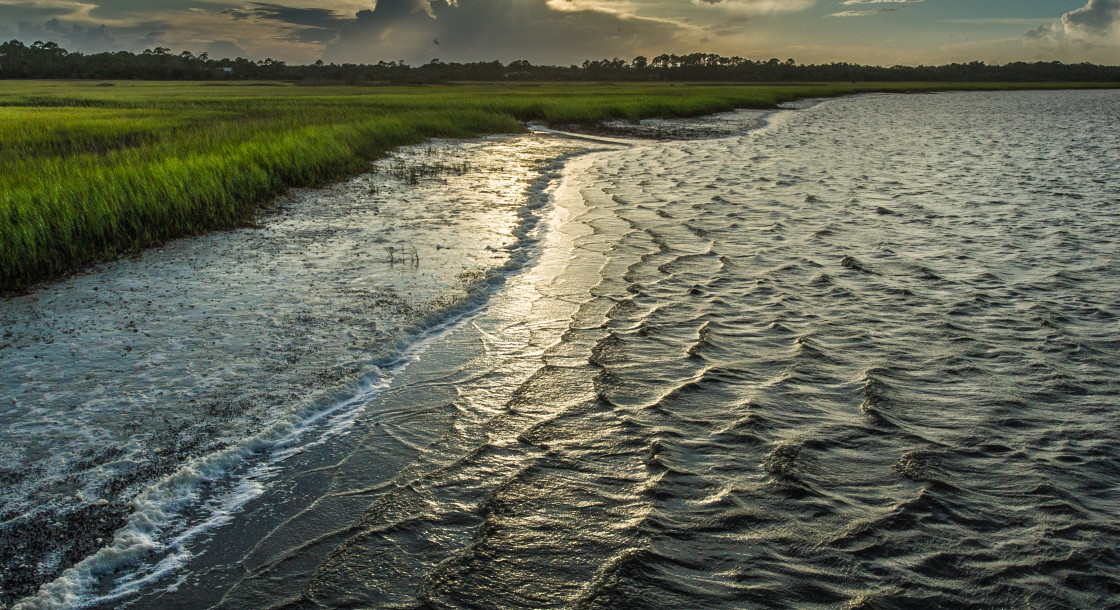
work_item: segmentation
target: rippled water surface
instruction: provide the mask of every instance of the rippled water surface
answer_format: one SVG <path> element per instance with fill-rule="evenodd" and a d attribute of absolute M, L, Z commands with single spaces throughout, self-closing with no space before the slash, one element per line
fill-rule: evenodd
<path fill-rule="evenodd" d="M 551 203 L 529 265 L 514 272 L 481 311 L 439 336 L 356 415 L 349 435 L 293 458 L 274 484 L 198 547 L 182 571 L 128 602 L 138 607 L 256 607 L 263 598 L 292 607 L 963 607 L 1106 607 L 1120 604 L 1120 397 L 1120 217 L 1118 92 L 1108 91 L 861 96 L 774 113 L 764 127 L 720 138 L 616 147 L 575 158 L 550 190 Z"/>

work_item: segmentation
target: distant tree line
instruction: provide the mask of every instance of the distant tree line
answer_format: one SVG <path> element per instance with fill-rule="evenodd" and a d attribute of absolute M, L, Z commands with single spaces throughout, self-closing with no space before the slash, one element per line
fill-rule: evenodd
<path fill-rule="evenodd" d="M 932 66 L 868 66 L 843 62 L 805 65 L 792 59 L 760 61 L 707 53 L 663 54 L 650 58 L 586 60 L 580 65 L 560 66 L 534 65 L 524 59 L 504 64 L 498 61 L 464 63 L 442 62 L 437 59 L 415 67 L 400 61 L 380 61 L 375 64 L 326 64 L 290 65 L 278 60 L 216 59 L 186 51 L 177 54 L 161 46 L 138 53 L 126 51 L 94 53 L 70 52 L 55 43 L 38 41 L 29 45 L 13 40 L 0 44 L 0 79 L 127 79 L 150 80 L 276 80 L 293 81 L 429 83 L 447 81 L 739 81 L 747 82 L 938 81 L 1075 82 L 1120 82 L 1120 66 L 1103 66 L 1089 63 L 1067 64 L 1059 62 L 1015 62 L 994 66 L 979 61 Z"/>

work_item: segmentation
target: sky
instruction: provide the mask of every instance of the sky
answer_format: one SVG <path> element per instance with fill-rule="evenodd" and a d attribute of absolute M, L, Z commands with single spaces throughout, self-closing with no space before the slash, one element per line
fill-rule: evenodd
<path fill-rule="evenodd" d="M 801 63 L 847 62 L 890 66 L 966 62 L 1052 61 L 1120 64 L 1120 0 L 322 0 L 274 0 L 263 2 L 232 0 L 0 0 L 0 40 L 53 41 L 72 51 L 142 50 L 159 46 L 219 57 L 271 58 L 291 63 L 404 61 L 414 66 L 436 59 L 444 61 L 528 60 L 535 64 L 574 65 L 586 59 L 652 57 L 664 53 L 708 52 L 753 59 L 792 58 Z"/>

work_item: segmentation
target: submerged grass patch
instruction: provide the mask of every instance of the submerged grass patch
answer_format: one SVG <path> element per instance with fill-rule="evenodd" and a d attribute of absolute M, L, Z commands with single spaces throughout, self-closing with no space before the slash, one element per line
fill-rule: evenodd
<path fill-rule="evenodd" d="M 539 121 L 556 125 L 591 124 L 605 120 L 695 116 L 739 108 L 767 108 L 796 98 L 833 96 L 866 91 L 921 91 L 955 89 L 1025 88 L 1020 84 L 847 84 L 779 86 L 645 84 L 454 85 L 413 87 L 307 87 L 252 84 L 213 88 L 193 83 L 120 83 L 112 88 L 90 83 L 0 81 L 0 232 L 0 290 L 19 290 L 38 280 L 55 277 L 90 263 L 185 235 L 242 224 L 251 219 L 257 205 L 291 186 L 312 185 L 360 171 L 372 160 L 398 147 L 437 137 L 462 137 L 522 131 L 522 121 Z"/>

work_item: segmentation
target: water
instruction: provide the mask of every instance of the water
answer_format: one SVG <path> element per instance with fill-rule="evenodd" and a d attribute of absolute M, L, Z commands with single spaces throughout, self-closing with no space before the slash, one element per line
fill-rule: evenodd
<path fill-rule="evenodd" d="M 548 191 L 551 202 L 525 266 L 514 269 L 485 305 L 432 338 L 352 414 L 346 433 L 285 461 L 261 491 L 189 547 L 191 556 L 174 573 L 124 601 L 135 607 L 258 606 L 492 607 L 984 606 L 989 607 L 1102 607 L 1120 604 L 1120 445 L 1115 419 L 1120 393 L 1120 189 L 1112 178 L 1120 162 L 1120 132 L 1112 120 L 1120 98 L 1114 91 L 865 96 L 835 100 L 772 114 L 765 127 L 719 138 L 613 147 L 572 159 Z"/>

